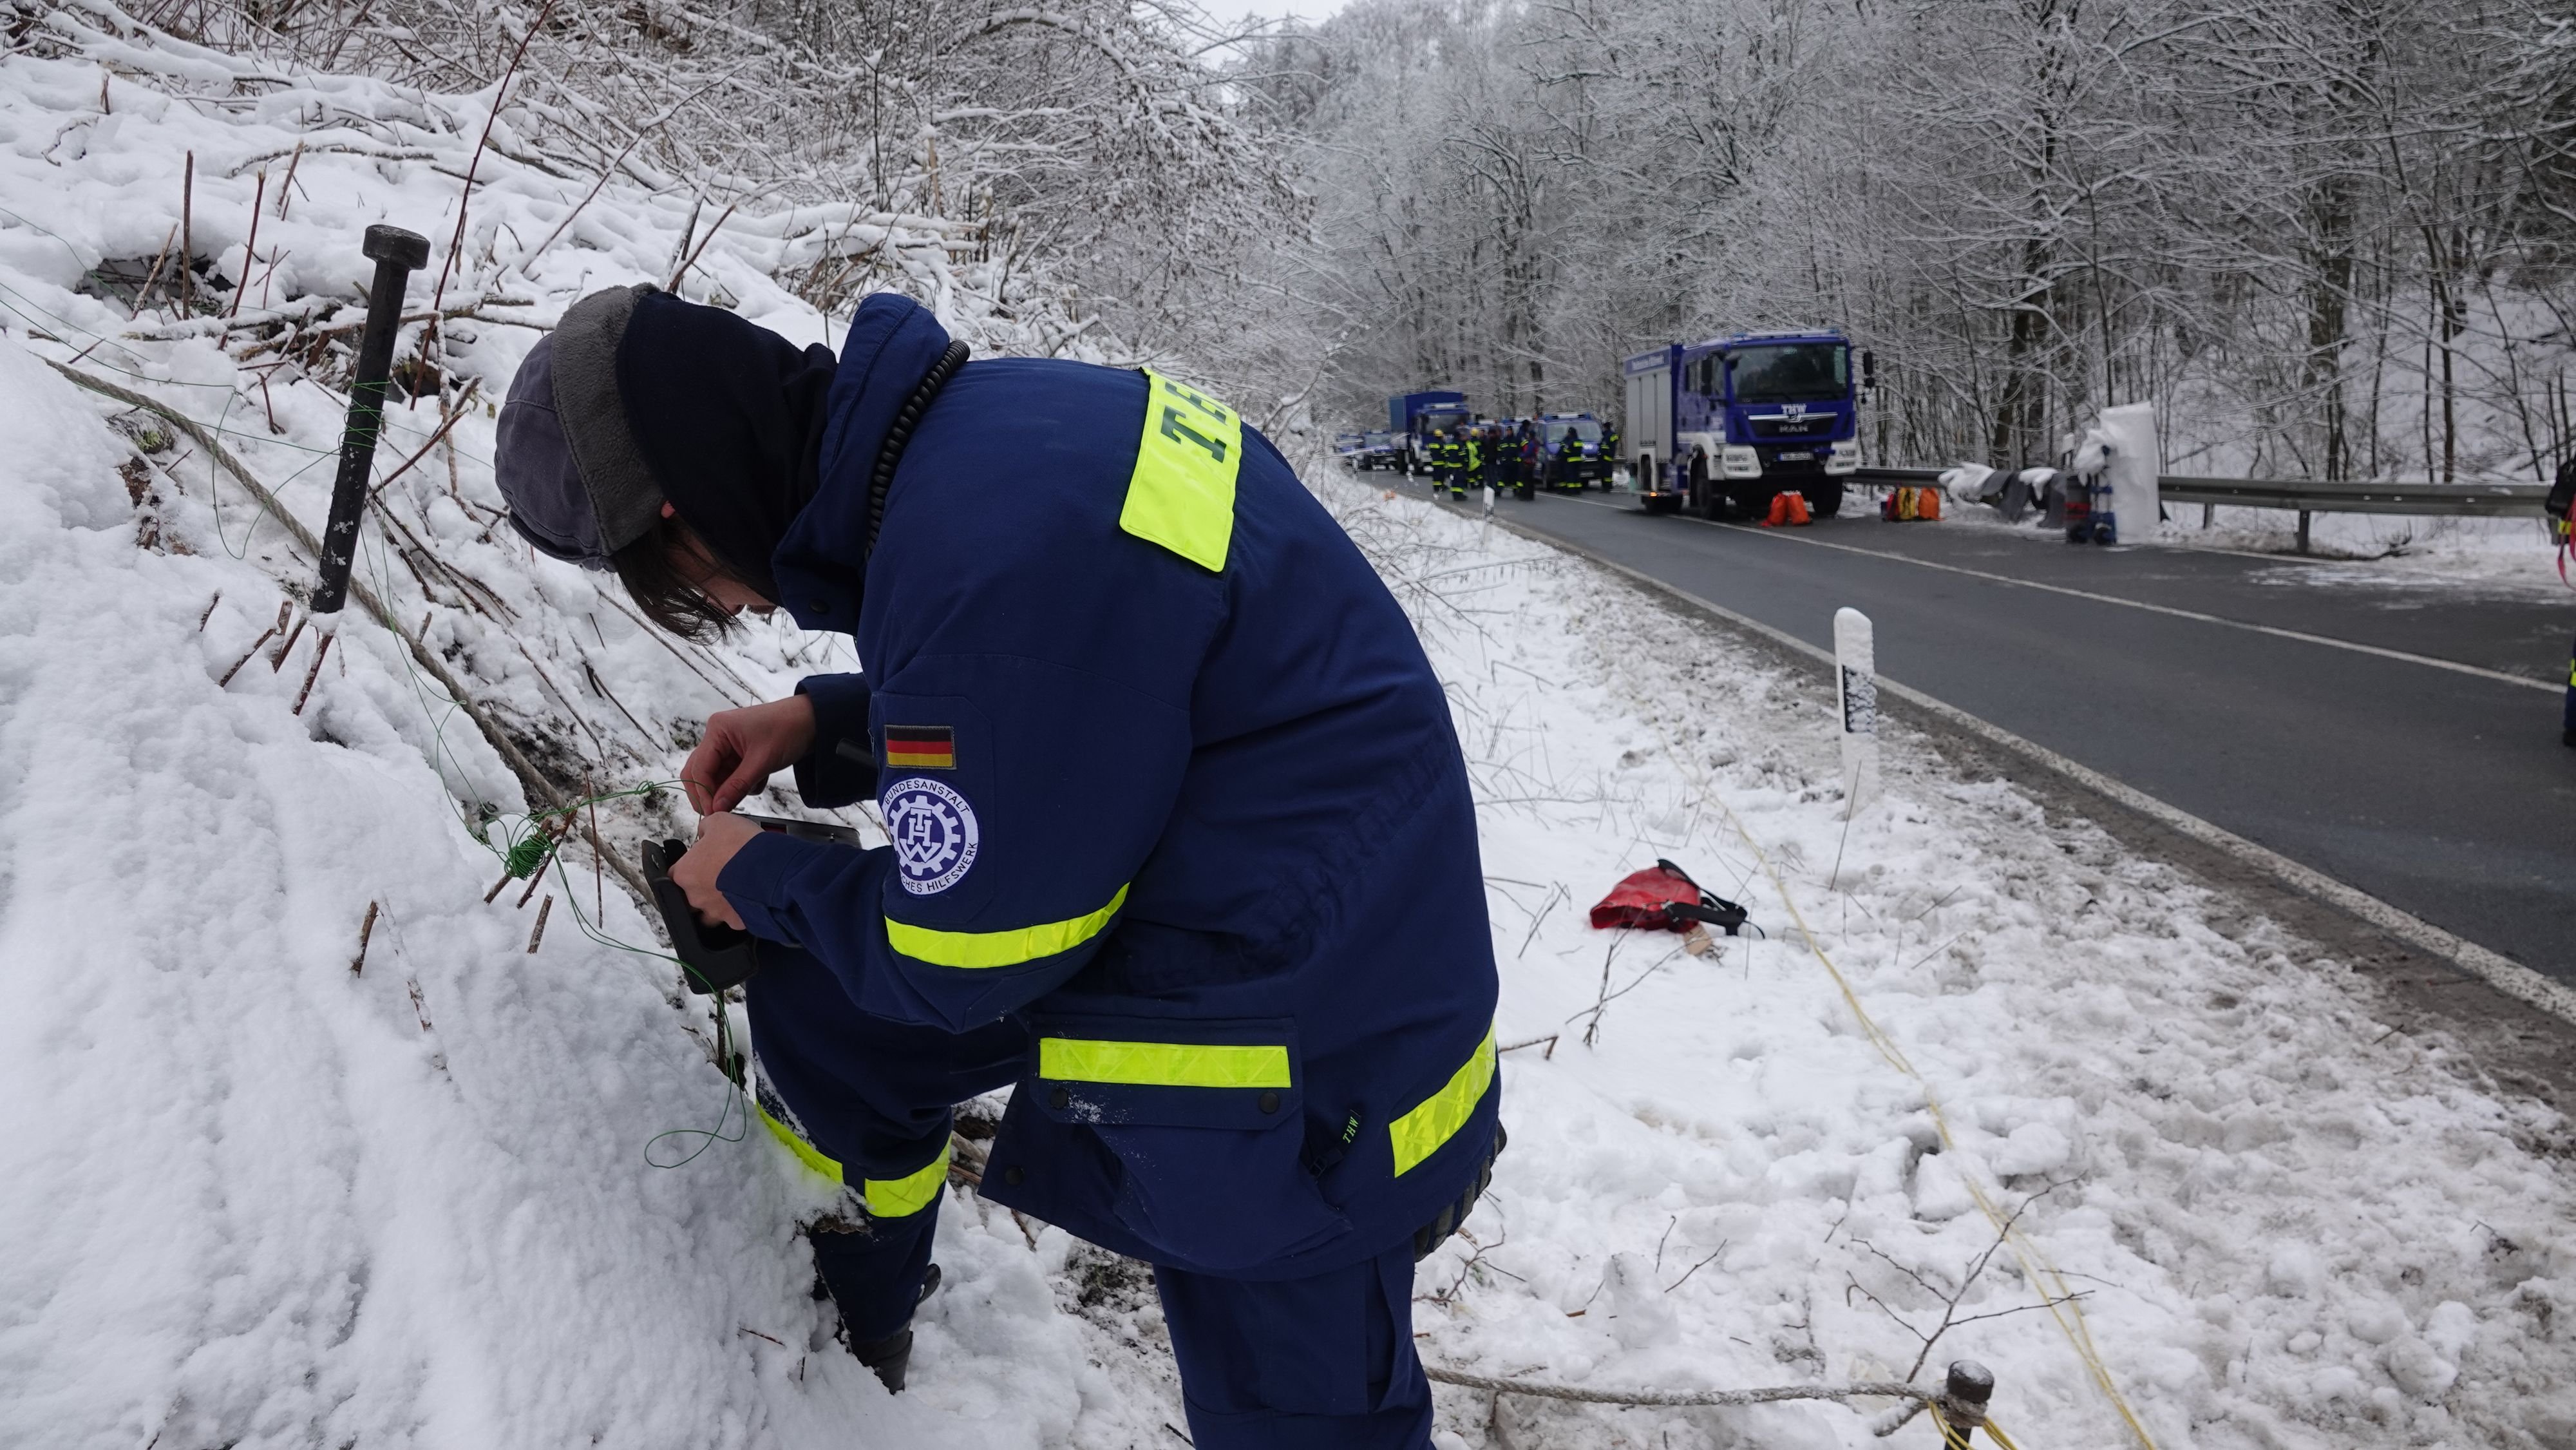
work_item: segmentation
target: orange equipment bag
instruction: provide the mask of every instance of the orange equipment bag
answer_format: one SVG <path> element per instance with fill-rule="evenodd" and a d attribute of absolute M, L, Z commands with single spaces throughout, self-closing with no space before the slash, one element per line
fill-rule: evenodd
<path fill-rule="evenodd" d="M 1903 486 L 1893 489 L 1881 503 L 1881 518 L 1887 521 L 1937 521 L 1940 517 L 1939 491 L 1935 489 Z"/>
<path fill-rule="evenodd" d="M 1808 525 L 1812 520 L 1812 515 L 1801 492 L 1785 491 L 1773 496 L 1765 526 L 1771 527 Z"/>

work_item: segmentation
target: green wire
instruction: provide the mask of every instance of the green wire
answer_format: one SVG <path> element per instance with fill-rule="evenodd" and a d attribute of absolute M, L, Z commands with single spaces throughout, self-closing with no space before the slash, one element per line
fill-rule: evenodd
<path fill-rule="evenodd" d="M 641 1151 L 646 1165 L 667 1171 L 685 1166 L 717 1142 L 733 1143 L 745 1140 L 751 1120 L 747 1111 L 735 1125 L 736 1108 L 747 1092 L 723 994 L 709 991 L 719 1069 L 730 1085 L 716 1125 L 712 1129 L 686 1128 L 664 1130 L 647 1139 Z M 673 954 L 631 944 L 611 936 L 580 907 L 578 892 L 559 851 L 548 862 L 555 872 L 566 903 L 583 935 L 594 943 L 633 955 L 670 963 L 695 976 L 694 970 Z M 659 787 L 658 782 L 593 797 L 544 814 L 575 813 L 595 803 L 643 794 Z M 667 1163 L 655 1160 L 654 1146 L 669 1138 L 696 1138 L 698 1144 L 682 1157 Z"/>

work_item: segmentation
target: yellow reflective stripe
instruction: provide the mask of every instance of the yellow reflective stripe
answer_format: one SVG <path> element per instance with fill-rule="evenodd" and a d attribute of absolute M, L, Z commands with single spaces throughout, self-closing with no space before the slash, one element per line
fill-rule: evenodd
<path fill-rule="evenodd" d="M 1145 370 L 1148 394 L 1140 445 L 1120 518 L 1122 530 L 1164 547 L 1213 571 L 1222 571 L 1229 550 L 1243 437 L 1240 418 L 1232 409 L 1188 387 Z"/>
<path fill-rule="evenodd" d="M 1068 950 L 1096 936 L 1122 906 L 1130 888 L 1122 885 L 1106 905 L 1084 916 L 1056 922 L 992 932 L 956 932 L 909 925 L 887 916 L 885 923 L 890 946 L 907 957 L 935 965 L 962 968 L 990 968 L 1016 966 Z"/>
<path fill-rule="evenodd" d="M 1469 1060 L 1456 1071 L 1446 1085 L 1421 1104 L 1394 1120 L 1390 1126 L 1394 1155 L 1394 1173 L 1400 1177 L 1445 1144 L 1468 1121 L 1493 1080 L 1496 1060 L 1494 1031 L 1491 1027 Z"/>
<path fill-rule="evenodd" d="M 902 1178 L 890 1180 L 863 1179 L 863 1197 L 870 1214 L 880 1218 L 904 1217 L 915 1213 L 929 1206 L 944 1182 L 950 1165 L 953 1145 L 944 1142 L 937 1157 L 925 1167 Z"/>
<path fill-rule="evenodd" d="M 1222 1088 L 1289 1088 L 1292 1084 L 1289 1054 L 1284 1045 L 1200 1045 L 1091 1039 L 1041 1038 L 1039 1077 L 1112 1084 Z"/>
<path fill-rule="evenodd" d="M 952 1144 L 943 1144 L 937 1157 L 929 1165 L 902 1178 L 890 1180 L 862 1179 L 862 1194 L 870 1214 L 879 1217 L 903 1217 L 927 1208 L 946 1177 L 952 1155 Z M 844 1166 L 808 1143 L 783 1122 L 755 1103 L 755 1111 L 773 1135 L 809 1168 L 837 1184 L 846 1182 Z"/>
<path fill-rule="evenodd" d="M 818 1151 L 787 1126 L 755 1102 L 754 1107 L 761 1120 L 778 1139 L 808 1167 L 836 1183 L 845 1182 L 841 1164 Z"/>

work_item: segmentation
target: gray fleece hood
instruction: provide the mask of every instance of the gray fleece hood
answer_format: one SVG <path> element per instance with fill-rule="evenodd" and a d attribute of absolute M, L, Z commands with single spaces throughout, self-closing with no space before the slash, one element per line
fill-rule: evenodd
<path fill-rule="evenodd" d="M 549 556 L 604 570 L 615 552 L 647 534 L 660 518 L 665 496 L 633 435 L 617 382 L 618 353 L 639 297 L 657 290 L 647 284 L 596 291 L 569 308 L 555 331 L 539 341 L 516 372 L 499 419 L 496 441 L 496 480 L 508 503 L 512 525 L 528 541 Z"/>

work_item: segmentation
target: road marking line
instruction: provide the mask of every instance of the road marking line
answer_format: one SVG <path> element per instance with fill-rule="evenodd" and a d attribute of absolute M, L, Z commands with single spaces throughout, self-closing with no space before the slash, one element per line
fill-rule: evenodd
<path fill-rule="evenodd" d="M 2576 1024 L 2576 991 L 2492 950 L 2469 941 L 2389 903 L 1972 714 L 1880 674 L 1877 687 L 1955 728 L 2023 757 L 2152 820 L 2271 875 L 2293 889 L 2341 909 L 2419 949 L 2443 958 L 2509 997 Z M 1532 526 L 1497 517 L 1495 521 L 1513 532 L 1563 550 L 1814 661 L 1829 671 L 1836 667 L 1832 653 L 1791 634 Z"/>
<path fill-rule="evenodd" d="M 2018 587 L 2032 589 L 2350 651 L 2430 667 L 2555 694 L 2565 687 L 2558 684 L 2439 658 L 2058 585 L 1771 530 L 1763 530 L 1677 515 L 1685 522 L 1882 559 Z M 1573 500 L 1624 513 L 1641 512 L 1603 501 Z"/>

